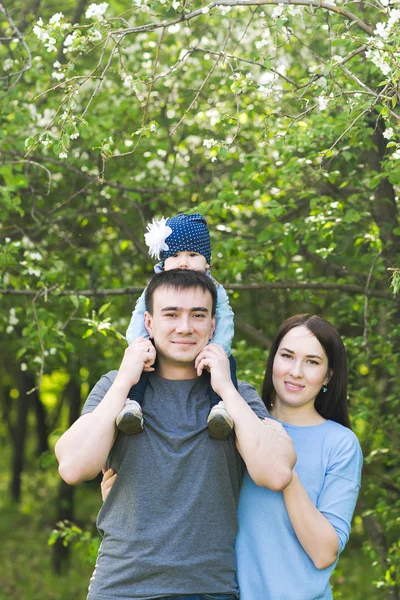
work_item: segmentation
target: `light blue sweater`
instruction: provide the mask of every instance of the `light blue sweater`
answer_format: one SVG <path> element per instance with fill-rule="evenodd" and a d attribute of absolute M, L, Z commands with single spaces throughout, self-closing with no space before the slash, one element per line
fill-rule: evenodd
<path fill-rule="evenodd" d="M 241 600 L 330 600 L 332 596 L 329 580 L 337 561 L 329 568 L 318 570 L 301 546 L 293 529 L 287 513 L 282 493 L 258 487 L 246 472 L 241 491 L 238 510 L 239 522 L 239 531 L 236 543 L 238 578 Z M 293 441 L 297 455 L 296 470 L 313 503 L 335 528 L 339 541 L 339 554 L 343 549 L 349 537 L 351 521 L 360 486 L 362 459 L 361 449 L 355 434 L 350 430 L 332 421 L 327 421 L 319 425 L 300 427 L 282 423 Z"/>

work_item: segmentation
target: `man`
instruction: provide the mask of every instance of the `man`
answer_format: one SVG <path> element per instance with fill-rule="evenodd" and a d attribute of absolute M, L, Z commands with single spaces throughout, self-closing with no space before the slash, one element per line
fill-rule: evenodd
<path fill-rule="evenodd" d="M 295 455 L 290 439 L 274 427 L 266 427 L 256 414 L 266 418 L 267 412 L 252 386 L 240 382 L 238 393 L 231 381 L 228 359 L 221 346 L 208 345 L 215 327 L 216 288 L 210 278 L 196 271 L 171 270 L 157 274 L 149 283 L 146 294 L 145 324 L 154 345 L 149 340 L 139 339 L 127 348 L 118 372 L 112 370 L 96 384 L 83 407 L 83 416 L 61 437 L 56 446 L 60 474 L 70 485 L 94 478 L 106 462 L 118 472 L 118 477 L 99 514 L 98 527 L 103 539 L 89 590 L 88 600 L 147 600 L 159 598 L 222 599 L 230 600 L 237 597 L 234 544 L 237 528 L 236 508 L 243 467 L 232 437 L 224 442 L 211 439 L 207 432 L 208 399 L 207 394 L 207 378 L 201 376 L 204 369 L 209 371 L 213 388 L 223 400 L 235 424 L 236 446 L 256 484 L 276 490 L 283 489 L 290 481 Z M 139 380 L 142 370 L 154 370 L 149 376 L 143 404 L 146 426 L 144 432 L 137 436 L 116 435 L 115 419 L 122 407 L 130 389 Z"/>

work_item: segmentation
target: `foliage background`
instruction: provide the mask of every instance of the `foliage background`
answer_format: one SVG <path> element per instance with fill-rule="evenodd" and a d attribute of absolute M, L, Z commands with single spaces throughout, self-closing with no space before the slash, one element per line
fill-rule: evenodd
<path fill-rule="evenodd" d="M 363 447 L 365 462 L 362 490 L 349 542 L 332 579 L 335 599 L 399 599 L 400 453 L 398 373 L 399 363 L 399 300 L 388 280 L 399 265 L 399 100 L 400 13 L 396 4 L 307 0 L 285 2 L 225 0 L 219 2 L 116 0 L 94 6 L 84 0 L 67 0 L 61 7 L 51 0 L 1 1 L 1 86 L 0 365 L 0 438 L 4 454 L 0 474 L 0 528 L 3 568 L 0 577 L 0 598 L 61 599 L 84 597 L 96 550 L 95 517 L 100 504 L 98 480 L 73 489 L 59 481 L 53 451 L 55 440 L 77 417 L 88 391 L 104 371 L 118 367 L 125 345 L 123 337 L 136 299 L 153 272 L 143 239 L 146 224 L 157 216 L 197 210 L 207 216 L 212 238 L 214 276 L 229 290 L 236 323 L 235 352 L 240 376 L 260 385 L 270 340 L 281 320 L 297 312 L 316 312 L 333 321 L 344 338 L 350 365 L 350 402 L 353 426 Z"/>

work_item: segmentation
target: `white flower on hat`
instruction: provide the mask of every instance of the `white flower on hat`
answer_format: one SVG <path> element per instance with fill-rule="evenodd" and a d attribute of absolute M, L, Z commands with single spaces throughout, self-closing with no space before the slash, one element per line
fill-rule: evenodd
<path fill-rule="evenodd" d="M 157 220 L 153 219 L 152 223 L 147 225 L 147 233 L 145 233 L 145 241 L 147 246 L 149 246 L 149 255 L 153 258 L 159 259 L 161 251 L 165 251 L 169 249 L 169 246 L 165 243 L 165 239 L 172 233 L 172 229 L 166 224 L 167 219 L 163 217 Z"/>

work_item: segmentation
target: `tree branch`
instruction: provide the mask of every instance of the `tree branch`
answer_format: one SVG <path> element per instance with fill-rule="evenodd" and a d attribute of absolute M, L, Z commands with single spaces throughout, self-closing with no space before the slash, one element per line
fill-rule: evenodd
<path fill-rule="evenodd" d="M 279 289 L 288 290 L 293 289 L 306 290 L 311 289 L 325 291 L 339 291 L 357 295 L 365 296 L 367 291 L 368 297 L 374 297 L 387 299 L 395 302 L 400 303 L 400 298 L 395 298 L 391 293 L 378 290 L 367 289 L 363 286 L 352 284 L 343 284 L 324 282 L 312 282 L 274 281 L 276 282 L 254 283 L 243 284 L 235 283 L 230 283 L 224 284 L 225 289 L 235 291 Z M 93 290 L 67 290 L 53 291 L 53 287 L 51 294 L 61 297 L 75 295 L 79 296 L 92 297 L 117 296 L 142 293 L 145 286 L 127 286 L 122 288 L 101 289 Z M 34 296 L 38 295 L 38 291 L 29 289 L 24 290 L 18 289 L 3 289 L 0 289 L 0 295 L 19 296 Z M 43 288 L 39 293 L 42 296 L 49 296 L 51 291 L 47 288 Z"/>

